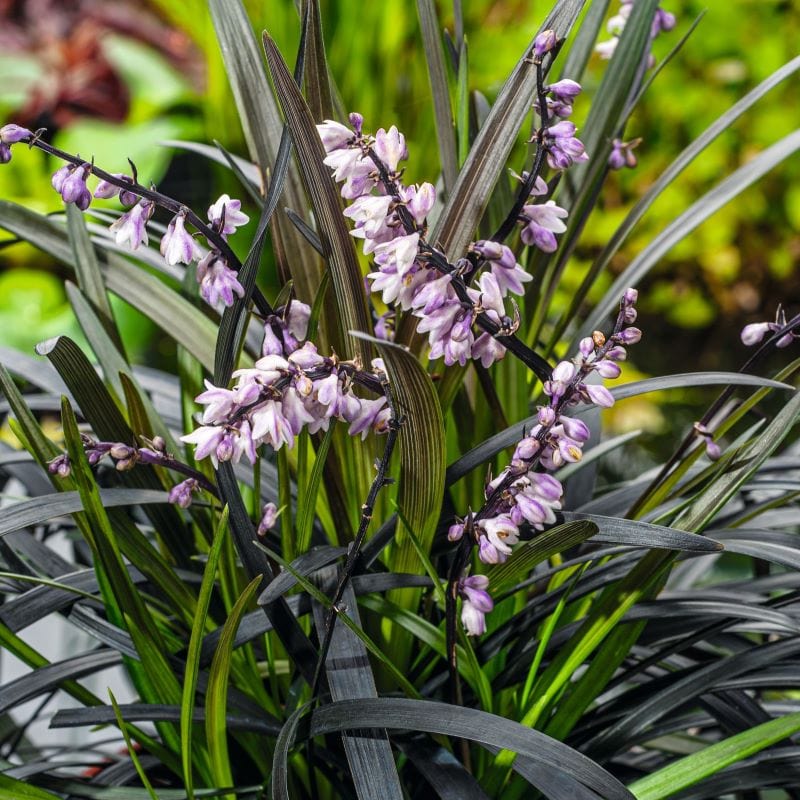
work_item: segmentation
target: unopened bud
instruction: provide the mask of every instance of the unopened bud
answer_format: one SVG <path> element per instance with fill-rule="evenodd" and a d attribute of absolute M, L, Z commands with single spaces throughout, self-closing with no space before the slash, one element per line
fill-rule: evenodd
<path fill-rule="evenodd" d="M 558 42 L 558 37 L 554 30 L 549 29 L 540 33 L 535 37 L 534 44 L 534 52 L 537 57 L 540 57 L 553 50 L 556 46 Z"/>

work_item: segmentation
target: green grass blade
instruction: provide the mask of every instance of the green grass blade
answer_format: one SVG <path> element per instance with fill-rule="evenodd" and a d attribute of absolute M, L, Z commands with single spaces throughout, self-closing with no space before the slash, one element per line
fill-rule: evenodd
<path fill-rule="evenodd" d="M 417 0 L 416 6 L 420 24 L 423 45 L 428 68 L 428 76 L 431 89 L 437 139 L 445 194 L 449 194 L 455 184 L 458 170 L 451 104 L 439 23 L 434 0 Z"/>
<path fill-rule="evenodd" d="M 124 738 L 129 755 L 133 763 L 140 780 L 150 796 L 152 800 L 159 800 L 158 796 L 155 792 L 143 768 L 136 752 L 135 746 L 131 739 L 128 729 L 128 727 L 123 718 L 118 704 L 110 688 L 108 691 L 110 700 L 118 726 Z"/>
<path fill-rule="evenodd" d="M 261 581 L 262 575 L 254 577 L 239 597 L 223 627 L 221 635 L 211 664 L 206 695 L 206 734 L 211 764 L 212 777 L 217 786 L 233 786 L 232 770 L 228 752 L 227 729 L 227 695 L 234 638 L 242 617 L 246 609 Z M 234 798 L 233 794 L 227 794 L 226 798 Z"/>
<path fill-rule="evenodd" d="M 638 800 L 665 800 L 687 787 L 696 784 L 704 778 L 714 774 L 726 767 L 777 743 L 800 731 L 800 713 L 795 713 L 767 722 L 723 740 L 672 763 L 656 772 L 636 781 L 628 786 Z"/>
<path fill-rule="evenodd" d="M 197 605 L 188 646 L 182 692 L 180 729 L 181 733 L 181 752 L 184 783 L 189 800 L 193 800 L 194 796 L 192 763 L 196 760 L 201 765 L 205 759 L 197 758 L 203 751 L 192 742 L 195 695 L 200 665 L 200 654 L 205 630 L 205 626 L 214 585 L 216 573 L 227 525 L 228 511 L 226 506 L 219 519 L 204 571 L 197 601 Z"/>

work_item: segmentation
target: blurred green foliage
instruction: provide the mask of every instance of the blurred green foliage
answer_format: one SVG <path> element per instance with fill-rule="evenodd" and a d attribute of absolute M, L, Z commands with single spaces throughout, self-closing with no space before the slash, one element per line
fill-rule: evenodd
<path fill-rule="evenodd" d="M 772 315 L 779 300 L 793 308 L 800 300 L 796 270 L 800 249 L 800 165 L 795 158 L 736 200 L 673 250 L 642 288 L 642 328 L 658 330 L 661 343 L 666 325 L 675 347 L 642 347 L 637 358 L 650 374 L 680 369 L 676 361 L 690 359 L 692 368 L 735 368 L 743 353 L 732 341 L 743 322 Z M 625 137 L 641 137 L 638 168 L 612 177 L 560 287 L 564 298 L 570 297 L 592 259 L 635 201 L 679 151 L 745 92 L 796 54 L 800 33 L 800 10 L 793 2 L 777 0 L 673 0 L 663 5 L 678 15 L 678 29 L 656 41 L 655 56 L 661 61 L 701 12 L 707 12 L 686 44 L 655 80 L 637 110 Z M 114 34 L 103 41 L 104 53 L 127 84 L 132 99 L 125 124 L 86 118 L 61 131 L 54 142 L 63 148 L 93 153 L 105 167 L 121 171 L 130 155 L 145 179 L 168 180 L 174 172 L 199 208 L 217 192 L 231 189 L 232 180 L 195 156 L 179 155 L 168 174 L 172 152 L 156 144 L 172 137 L 218 142 L 233 152 L 246 152 L 206 5 L 202 0 L 151 0 L 150 7 L 191 39 L 206 70 L 201 91 L 150 47 Z M 429 84 L 414 3 L 364 3 L 359 0 L 321 0 L 327 54 L 343 108 L 360 110 L 371 129 L 396 123 L 408 136 L 410 180 L 431 179 L 438 167 Z M 661 197 L 611 265 L 618 271 L 671 219 L 731 170 L 796 126 L 800 91 L 793 80 L 778 87 L 703 153 Z M 469 50 L 469 86 L 491 101 L 551 4 L 518 0 L 472 0 L 462 5 Z M 31 174 L 37 159 L 27 154 L 0 171 L 0 194 L 54 212 L 59 199 L 50 192 L 43 174 Z M 256 31 L 266 27 L 290 60 L 296 51 L 299 26 L 296 4 L 290 0 L 245 1 Z M 591 97 L 606 64 L 593 56 L 583 80 L 586 94 Z M 2 253 L 5 266 L 31 266 L 29 250 Z M 19 84 L 6 84 L 0 107 L 10 119 Z M 441 25 L 453 32 L 456 22 L 451 4 L 438 2 Z M 524 165 L 524 142 L 520 140 L 512 162 L 520 168 Z M 579 125 L 587 105 L 578 101 L 575 118 Z M 599 293 L 608 283 L 601 280 L 595 288 Z M 52 168 L 41 159 L 41 173 Z M 0 59 L 0 74 L 10 67 Z M 209 175 L 220 185 L 207 186 Z"/>

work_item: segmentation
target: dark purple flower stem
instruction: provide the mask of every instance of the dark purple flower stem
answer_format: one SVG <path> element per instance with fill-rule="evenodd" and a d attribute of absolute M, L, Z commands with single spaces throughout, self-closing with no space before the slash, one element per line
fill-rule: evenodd
<path fill-rule="evenodd" d="M 515 481 L 528 472 L 537 464 L 543 451 L 542 447 L 518 471 L 511 469 L 505 479 L 494 489 L 484 505 L 475 516 L 475 522 L 494 515 L 496 507 L 501 500 L 504 493 Z M 586 365 L 582 365 L 577 371 L 575 376 L 563 395 L 559 399 L 554 407 L 555 413 L 555 420 L 549 425 L 542 425 L 535 439 L 542 445 L 548 433 L 556 423 L 559 416 L 575 394 L 578 385 L 584 380 L 592 369 Z M 595 360 L 602 360 L 606 353 L 618 343 L 612 338 L 621 331 L 625 323 L 624 301 L 623 301 L 612 333 L 596 353 Z"/>
<path fill-rule="evenodd" d="M 651 495 L 689 451 L 699 435 L 697 429 L 693 427 L 658 473 L 628 511 L 625 517 L 634 518 Z M 748 373 L 769 354 L 776 349 L 775 344 L 788 333 L 800 331 L 800 313 L 794 317 L 783 327 L 774 333 L 739 369 L 739 373 Z M 701 426 L 707 426 L 735 390 L 734 386 L 727 386 L 707 410 L 699 422 Z"/>
<path fill-rule="evenodd" d="M 337 615 L 346 609 L 340 607 L 340 602 L 357 563 L 363 543 L 371 521 L 375 503 L 379 492 L 384 486 L 394 481 L 387 474 L 392 454 L 395 447 L 403 419 L 398 415 L 387 376 L 383 375 L 380 379 L 390 412 L 389 428 L 382 455 L 377 462 L 377 473 L 370 487 L 366 501 L 362 506 L 359 526 L 355 537 L 348 550 L 347 557 L 327 614 L 324 634 L 315 668 L 312 686 L 312 696 L 316 695 L 319 687 L 326 659 L 331 643 Z"/>
<path fill-rule="evenodd" d="M 390 174 L 384 163 L 371 147 L 366 147 L 365 153 L 375 165 L 384 188 L 397 202 L 396 212 L 407 234 L 420 233 L 419 251 L 421 259 L 430 264 L 440 273 L 452 275 L 451 284 L 458 298 L 466 308 L 473 309 L 473 304 L 467 293 L 467 283 L 458 268 L 449 262 L 443 253 L 430 245 L 424 238 L 424 230 L 420 229 L 401 199 L 397 185 Z M 491 320 L 484 311 L 475 316 L 477 325 L 496 339 L 510 352 L 522 361 L 542 382 L 549 380 L 552 369 L 549 363 L 514 335 L 513 331 L 505 332 L 503 328 Z"/>
<path fill-rule="evenodd" d="M 92 162 L 91 173 L 102 180 L 152 202 L 173 213 L 184 213 L 187 219 L 222 255 L 230 268 L 237 272 L 241 269 L 242 264 L 220 232 L 205 222 L 193 211 L 176 200 L 153 189 L 149 189 L 138 183 L 123 180 L 97 167 Z M 80 166 L 89 162 L 57 148 L 42 140 L 39 132 L 26 140 L 30 147 L 34 147 L 76 166 Z M 260 313 L 265 316 L 275 313 L 270 304 L 260 291 L 256 290 L 253 299 Z"/>
<path fill-rule="evenodd" d="M 515 228 L 523 207 L 527 202 L 534 187 L 536 180 L 541 174 L 546 156 L 545 133 L 549 123 L 545 82 L 545 74 L 542 57 L 536 57 L 532 60 L 536 68 L 537 99 L 539 107 L 540 125 L 535 135 L 536 148 L 532 165 L 525 180 L 519 190 L 515 202 L 507 216 L 490 239 L 502 243 L 512 232 Z M 552 51 L 548 69 L 562 44 L 560 42 L 556 49 Z"/>

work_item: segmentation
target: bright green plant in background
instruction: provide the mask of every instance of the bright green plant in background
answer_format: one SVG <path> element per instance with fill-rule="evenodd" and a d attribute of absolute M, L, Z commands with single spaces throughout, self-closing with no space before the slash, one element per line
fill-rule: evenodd
<path fill-rule="evenodd" d="M 8 351 L 0 380 L 23 451 L 3 451 L 2 472 L 31 496 L 6 510 L 1 524 L 7 602 L 0 610 L 2 641 L 31 671 L 0 689 L 3 712 L 59 687 L 81 705 L 57 712 L 52 725 L 116 725 L 131 750 L 110 775 L 68 775 L 11 721 L 0 785 L 6 797 L 120 796 L 112 781 L 131 797 L 262 797 L 523 797 L 616 798 L 719 797 L 734 788 L 757 794 L 800 787 L 795 748 L 780 744 L 800 730 L 791 671 L 800 644 L 794 607 L 798 557 L 796 447 L 787 442 L 800 411 L 793 361 L 771 380 L 762 376 L 764 356 L 793 341 L 797 317 L 744 329 L 745 344 L 764 342 L 740 373 L 690 371 L 606 389 L 589 376 L 613 378 L 638 334 L 632 290 L 691 231 L 798 151 L 799 132 L 778 132 L 753 158 L 721 174 L 643 245 L 619 277 L 609 268 L 652 204 L 714 140 L 798 70 L 800 58 L 777 66 L 677 156 L 592 254 L 597 203 L 617 190 L 608 160 L 625 159 L 641 94 L 669 78 L 670 63 L 650 86 L 647 69 L 654 20 L 669 29 L 656 0 L 638 0 L 622 29 L 613 56 L 575 109 L 588 157 L 567 120 L 575 88 L 554 78 L 580 79 L 606 20 L 607 3 L 560 0 L 540 29 L 519 30 L 518 60 L 491 104 L 469 91 L 473 77 L 462 23 L 443 41 L 433 4 L 419 0 L 421 44 L 377 10 L 326 21 L 314 1 L 266 22 L 266 64 L 243 5 L 213 0 L 210 15 L 247 144 L 249 160 L 208 145 L 191 145 L 199 172 L 209 157 L 231 169 L 226 180 L 252 197 L 260 218 L 247 248 L 242 207 L 225 194 L 204 215 L 148 186 L 145 170 L 122 179 L 25 129 L 2 127 L 3 169 L 37 161 L 24 142 L 67 161 L 53 179 L 67 212 L 50 218 L 9 200 L 0 201 L 0 226 L 64 263 L 75 277 L 65 290 L 99 370 L 69 336 L 54 337 L 37 348 L 47 361 Z M 665 464 L 610 491 L 598 492 L 593 469 L 632 437 L 602 440 L 599 407 L 652 391 L 717 384 L 723 391 Z M 331 24 L 353 31 L 365 62 L 384 41 L 431 81 L 406 153 L 394 116 L 376 102 L 364 126 L 344 113 L 361 91 L 325 52 Z M 123 298 L 176 343 L 176 374 L 141 368 L 130 358 L 108 294 Z M 51 664 L 19 635 L 49 614 L 60 614 L 93 636 L 97 647 Z M 136 703 L 107 703 L 76 680 L 120 663 L 136 693 Z M 118 194 L 127 212 L 90 209 L 85 180 L 91 172 L 103 180 L 97 194 Z M 366 93 L 403 74 L 401 62 L 372 72 Z M 71 532 L 73 557 L 55 554 L 46 533 Z M 188 23 L 214 60 L 199 7 Z M 578 396 L 593 403 L 579 421 L 562 415 Z M 49 437 L 40 414 L 60 414 L 62 436 Z M 528 480 L 540 493 L 522 515 Z M 147 246 L 146 231 L 162 236 L 161 254 Z M 185 225 L 200 232 L 210 248 L 201 252 Z M 11 372 L 35 389 L 37 398 L 21 393 Z M 297 52 L 294 79 L 280 53 Z M 430 295 L 401 296 L 414 280 Z M 667 347 L 661 331 L 645 329 L 646 336 Z M 528 174 L 510 181 L 505 166 Z M 367 271 L 376 294 L 363 291 Z"/>

